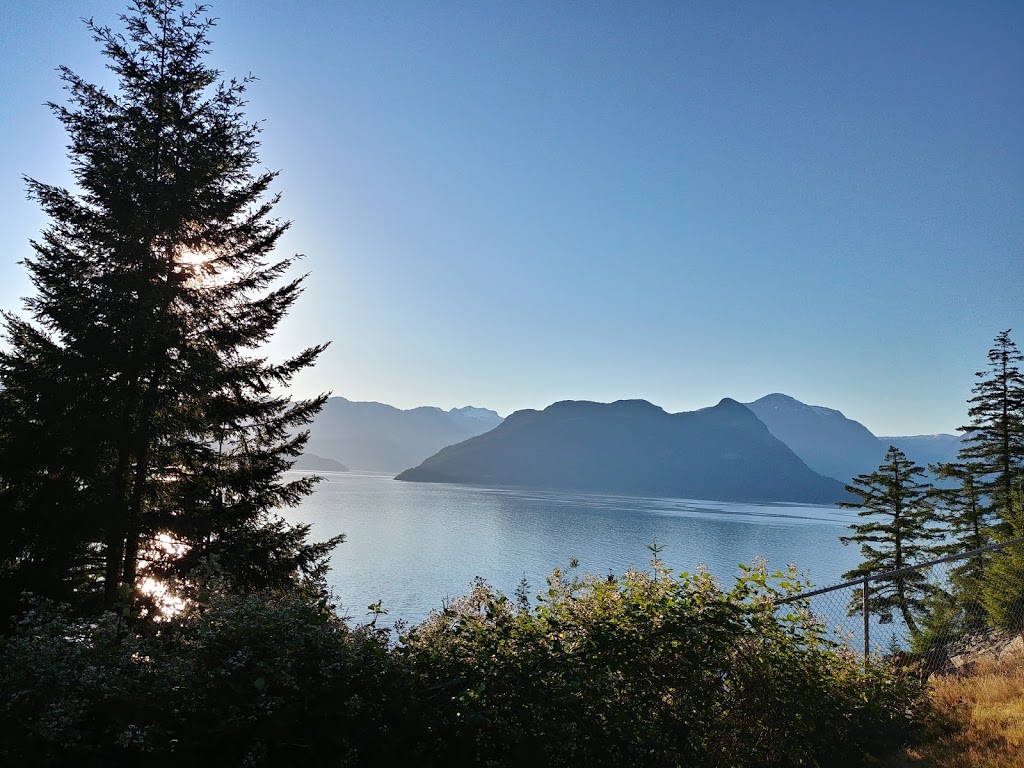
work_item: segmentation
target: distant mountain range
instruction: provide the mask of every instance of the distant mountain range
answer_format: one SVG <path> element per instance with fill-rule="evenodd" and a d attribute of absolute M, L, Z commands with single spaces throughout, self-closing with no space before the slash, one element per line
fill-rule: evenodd
<path fill-rule="evenodd" d="M 558 402 L 543 410 L 516 411 L 491 431 L 445 448 L 417 466 L 398 475 L 398 480 L 532 487 L 630 495 L 682 497 L 732 501 L 779 501 L 830 503 L 847 497 L 841 483 L 813 471 L 749 409 L 728 397 L 715 406 L 690 413 L 671 414 L 641 399 L 606 404 L 581 401 Z"/>
<path fill-rule="evenodd" d="M 898 448 L 919 465 L 926 468 L 930 464 L 955 462 L 962 445 L 962 436 L 943 433 L 938 434 L 914 436 L 884 436 L 878 438 L 881 443 L 887 446 L 892 445 Z"/>
<path fill-rule="evenodd" d="M 297 459 L 291 468 L 294 470 L 348 472 L 348 468 L 339 462 L 332 459 L 319 456 L 315 454 L 307 453 L 303 453 Z"/>
<path fill-rule="evenodd" d="M 774 393 L 746 405 L 767 425 L 772 433 L 784 442 L 815 471 L 847 483 L 857 475 L 874 471 L 882 461 L 889 445 L 894 445 L 921 466 L 927 468 L 928 464 L 954 461 L 961 445 L 959 436 L 946 434 L 921 436 L 877 437 L 862 424 L 846 417 L 838 410 L 805 404 L 787 395 Z"/>
<path fill-rule="evenodd" d="M 432 406 L 402 410 L 386 404 L 331 397 L 310 427 L 311 437 L 295 468 L 319 471 L 365 470 L 396 473 L 404 480 L 558 488 L 638 495 L 693 496 L 720 500 L 807 501 L 833 500 L 844 494 L 840 487 L 859 474 L 874 471 L 892 443 L 921 466 L 955 460 L 961 444 L 957 435 L 875 437 L 865 426 L 832 408 L 805 404 L 785 394 L 774 393 L 744 405 L 727 398 L 713 408 L 673 415 L 645 401 L 621 401 L 609 404 L 567 401 L 540 410 L 517 411 L 505 421 L 493 410 L 467 406 L 446 411 Z"/>
<path fill-rule="evenodd" d="M 342 397 L 330 397 L 310 426 L 310 438 L 306 446 L 308 452 L 339 461 L 353 469 L 386 472 L 396 472 L 418 464 L 441 449 L 492 429 L 503 421 L 497 413 L 483 408 L 465 407 L 447 411 L 434 407 L 421 407 L 403 410 L 382 403 L 350 401 Z"/>

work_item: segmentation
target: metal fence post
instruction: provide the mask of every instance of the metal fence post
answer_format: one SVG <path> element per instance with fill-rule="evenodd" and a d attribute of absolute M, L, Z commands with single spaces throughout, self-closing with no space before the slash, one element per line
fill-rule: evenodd
<path fill-rule="evenodd" d="M 865 576 L 863 581 L 862 590 L 863 633 L 864 635 L 864 663 L 867 664 L 869 659 L 869 623 L 868 600 L 868 576 Z"/>

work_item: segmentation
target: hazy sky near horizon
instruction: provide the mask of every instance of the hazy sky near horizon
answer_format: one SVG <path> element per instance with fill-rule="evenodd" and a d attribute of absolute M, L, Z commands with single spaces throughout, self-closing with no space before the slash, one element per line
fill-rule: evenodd
<path fill-rule="evenodd" d="M 1024 5 L 1018 2 L 672 3 L 303 2 L 215 0 L 212 63 L 228 76 L 256 75 L 246 114 L 264 124 L 262 163 L 281 172 L 279 215 L 294 222 L 280 253 L 303 252 L 309 287 L 269 350 L 277 356 L 314 341 L 333 341 L 316 368 L 296 381 L 298 394 L 322 392 L 398 405 L 487 406 L 503 414 L 566 399 L 646 398 L 672 412 L 712 405 L 725 395 L 745 402 L 775 391 L 841 410 L 881 435 L 952 431 L 965 422 L 966 400 L 995 334 L 1009 327 L 1024 347 Z M 63 131 L 43 103 L 64 97 L 55 68 L 63 64 L 92 80 L 109 81 L 103 58 L 79 19 L 86 15 L 116 27 L 122 0 L 22 0 L 0 4 L 0 104 L 0 307 L 14 310 L 31 290 L 20 261 L 46 221 L 25 195 L 22 174 L 50 183 L 70 183 Z"/>

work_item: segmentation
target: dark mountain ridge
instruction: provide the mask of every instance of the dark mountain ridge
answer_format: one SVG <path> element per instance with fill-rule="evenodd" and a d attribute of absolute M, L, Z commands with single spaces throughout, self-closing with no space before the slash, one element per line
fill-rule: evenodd
<path fill-rule="evenodd" d="M 846 497 L 841 484 L 812 471 L 745 406 L 727 397 L 715 406 L 692 412 L 671 414 L 644 400 L 625 400 L 608 404 L 585 401 L 561 401 L 541 410 L 516 411 L 494 430 L 448 447 L 398 476 L 398 480 L 542 488 L 613 494 L 698 498 L 729 501 L 778 501 L 829 503 Z"/>

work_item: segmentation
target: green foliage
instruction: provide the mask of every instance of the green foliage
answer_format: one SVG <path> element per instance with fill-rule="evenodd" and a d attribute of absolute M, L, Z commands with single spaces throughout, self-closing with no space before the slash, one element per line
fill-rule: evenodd
<path fill-rule="evenodd" d="M 925 472 L 894 446 L 890 445 L 883 462 L 874 473 L 858 475 L 845 490 L 861 498 L 856 502 L 840 502 L 838 506 L 855 509 L 867 522 L 851 525 L 852 535 L 839 538 L 844 544 L 858 543 L 864 560 L 854 569 L 842 575 L 849 580 L 901 569 L 926 560 L 936 549 L 930 544 L 942 535 L 933 525 L 936 519 L 929 486 L 919 481 Z M 918 633 L 917 618 L 925 608 L 924 600 L 933 590 L 924 571 L 916 570 L 887 579 L 874 581 L 855 591 L 849 607 L 850 616 L 862 612 L 863 589 L 868 589 L 868 610 L 885 623 L 892 622 L 894 611 L 898 611 L 913 635 Z"/>
<path fill-rule="evenodd" d="M 967 431 L 957 464 L 941 465 L 935 468 L 940 477 L 953 478 L 957 484 L 953 489 L 938 489 L 932 494 L 941 508 L 952 539 L 944 552 L 956 552 L 983 547 L 994 541 L 1005 541 L 1024 535 L 1024 511 L 1021 498 L 1021 484 L 1024 480 L 1024 378 L 1019 367 L 1024 358 L 1006 330 L 998 334 L 989 353 L 987 370 L 979 371 L 968 411 L 971 423 L 961 428 Z M 937 626 L 962 614 L 947 631 L 974 629 L 987 624 L 1011 633 L 1024 629 L 1024 556 L 1018 544 L 991 553 L 982 553 L 961 562 L 951 570 L 951 605 L 944 605 L 932 622 Z"/>
<path fill-rule="evenodd" d="M 988 510 L 999 519 L 999 533 L 1005 539 L 1011 535 L 1011 522 L 1004 517 L 1011 509 L 1015 487 L 1024 479 L 1024 376 L 1019 369 L 1024 357 L 1010 337 L 1010 329 L 998 334 L 988 354 L 989 368 L 976 374 L 979 380 L 973 389 L 975 396 L 968 401 L 971 405 L 968 411 L 971 423 L 961 428 L 967 432 L 959 459 L 975 468 L 981 492 L 987 497 Z"/>
<path fill-rule="evenodd" d="M 953 639 L 992 627 L 1009 633 L 1024 630 L 1024 548 L 1018 543 L 990 552 L 973 552 L 996 542 L 1009 542 L 1024 535 L 1024 378 L 1019 370 L 1023 357 L 1007 331 L 1000 333 L 988 355 L 989 369 L 979 372 L 968 412 L 971 420 L 957 462 L 930 467 L 944 483 L 934 489 L 916 481 L 924 473 L 892 446 L 878 472 L 860 476 L 846 489 L 860 496 L 861 501 L 840 506 L 861 508 L 860 515 L 870 518 L 866 524 L 852 526 L 855 534 L 840 540 L 859 543 L 866 560 L 844 576 L 847 580 L 916 565 L 928 555 L 955 555 L 972 551 L 971 556 L 952 561 L 945 584 L 928 583 L 925 569 L 869 582 L 869 610 L 886 622 L 899 610 L 910 630 L 911 649 L 918 653 L 941 652 Z M 857 590 L 850 604 L 850 614 L 860 613 L 863 590 Z"/>
<path fill-rule="evenodd" d="M 326 765 L 518 766 L 527 763 L 555 766 L 852 766 L 904 739 L 921 703 L 921 685 L 881 664 L 864 667 L 851 652 L 828 641 L 804 605 L 775 603 L 803 586 L 793 573 L 769 577 L 762 566 L 746 568 L 727 592 L 705 573 L 675 577 L 667 569 L 569 580 L 556 571 L 538 603 L 517 605 L 478 581 L 467 595 L 413 629 L 394 647 L 383 630 L 347 627 L 315 591 L 276 591 L 240 596 L 222 590 L 211 580 L 205 606 L 190 605 L 184 612 L 130 633 L 113 613 L 90 623 L 41 603 L 35 604 L 0 648 L 0 763 L 31 766 Z"/>
<path fill-rule="evenodd" d="M 544 765 L 632 766 L 661 765 L 741 766 L 854 765 L 883 742 L 902 737 L 918 689 L 882 666 L 864 669 L 848 650 L 831 644 L 803 605 L 776 612 L 774 600 L 801 587 L 795 576 L 768 578 L 762 568 L 745 569 L 731 590 L 724 592 L 706 572 L 675 577 L 660 567 L 652 574 L 631 570 L 619 578 L 568 579 L 556 571 L 534 609 L 518 608 L 478 580 L 472 592 L 409 633 L 400 650 L 434 716 L 429 753 L 437 764 L 518 765 L 528 761 Z"/>
<path fill-rule="evenodd" d="M 1024 630 L 1024 543 L 1015 543 L 998 550 L 993 556 L 982 583 L 982 601 L 991 624 L 1007 632 L 1019 632 Z M 1024 490 L 1019 486 L 1014 489 L 1009 510 L 1004 515 L 1015 537 L 1024 536 Z"/>
<path fill-rule="evenodd" d="M 984 548 L 993 542 L 993 524 L 995 518 L 982 493 L 979 481 L 980 468 L 977 464 L 949 463 L 929 467 L 939 478 L 946 481 L 952 481 L 952 485 L 935 487 L 931 491 L 931 497 L 937 508 L 937 516 L 944 525 L 947 533 L 946 541 L 935 549 L 936 555 L 952 555 Z M 979 628 L 985 624 L 985 610 L 981 600 L 982 583 L 991 559 L 991 553 L 979 553 L 950 565 L 950 596 L 957 612 L 962 614 L 958 622 L 960 629 Z M 954 606 L 945 606 L 940 600 L 935 606 L 943 613 L 948 613 Z M 949 626 L 949 631 L 956 631 L 955 626 Z"/>
<path fill-rule="evenodd" d="M 945 525 L 946 540 L 934 550 L 936 554 L 956 554 L 983 548 L 996 541 L 1006 541 L 1024 534 L 1024 513 L 1021 501 L 1021 483 L 1024 478 L 1024 378 L 1019 370 L 1023 357 L 1007 331 L 998 334 L 988 354 L 988 370 L 980 371 L 968 412 L 970 421 L 957 462 L 931 467 L 938 477 L 953 484 L 930 489 L 930 500 L 938 507 L 937 519 Z M 924 628 L 912 634 L 912 647 L 920 651 L 935 649 L 965 633 L 991 626 L 1007 631 L 1024 629 L 1024 559 L 1018 544 L 993 552 L 979 552 L 950 566 L 948 592 L 927 594 L 917 610 Z"/>
<path fill-rule="evenodd" d="M 393 739 L 388 727 L 403 722 L 408 706 L 399 669 L 391 662 L 386 638 L 380 633 L 349 629 L 315 596 L 295 592 L 214 596 L 204 610 L 190 610 L 143 635 L 124 634 L 113 614 L 89 624 L 44 604 L 35 605 L 0 649 L 0 763 L 27 766 L 53 765 L 102 766 L 259 765 L 264 766 L 382 764 L 405 745 Z"/>
<path fill-rule="evenodd" d="M 990 621 L 993 625 L 1007 632 L 1014 633 L 1024 630 L 1024 544 L 1013 544 L 996 553 L 986 574 L 983 590 L 983 602 Z"/>
<path fill-rule="evenodd" d="M 910 637 L 910 648 L 913 653 L 922 654 L 939 651 L 951 641 L 964 635 L 967 631 L 979 627 L 973 609 L 978 603 L 974 600 L 966 604 L 961 593 L 935 590 L 925 598 L 923 611 L 919 621 L 919 631 Z"/>

